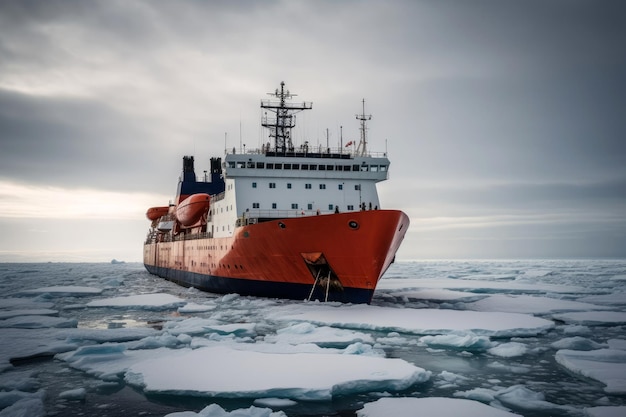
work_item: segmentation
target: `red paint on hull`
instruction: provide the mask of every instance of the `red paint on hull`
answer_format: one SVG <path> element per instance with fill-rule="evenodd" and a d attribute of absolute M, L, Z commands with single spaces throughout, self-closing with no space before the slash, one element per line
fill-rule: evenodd
<path fill-rule="evenodd" d="M 324 274 L 328 272 L 339 281 L 341 288 L 365 289 L 373 291 L 383 274 L 392 262 L 408 228 L 409 219 L 403 212 L 395 210 L 372 210 L 325 215 L 275 220 L 237 228 L 232 237 L 223 238 L 204 238 L 144 244 L 144 263 L 151 266 L 191 272 L 211 276 L 216 276 L 262 282 L 303 284 L 313 286 L 315 279 L 315 271 L 322 269 Z M 323 269 L 311 264 L 324 263 Z"/>

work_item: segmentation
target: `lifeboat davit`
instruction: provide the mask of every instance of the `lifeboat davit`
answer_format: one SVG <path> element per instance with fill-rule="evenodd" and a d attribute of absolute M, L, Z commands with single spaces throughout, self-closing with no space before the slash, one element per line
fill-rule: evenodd
<path fill-rule="evenodd" d="M 152 207 L 147 210 L 146 215 L 147 218 L 152 221 L 156 220 L 167 214 L 168 214 L 169 208 L 168 206 L 164 206 L 162 207 Z"/>
<path fill-rule="evenodd" d="M 199 193 L 197 194 L 193 194 L 180 203 L 176 208 L 176 218 L 183 226 L 188 227 L 195 225 L 209 209 L 210 203 L 210 198 L 209 194 L 203 193 Z"/>

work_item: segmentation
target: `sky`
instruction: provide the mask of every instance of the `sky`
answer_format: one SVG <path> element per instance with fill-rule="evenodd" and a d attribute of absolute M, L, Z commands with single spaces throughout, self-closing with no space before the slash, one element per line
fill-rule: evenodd
<path fill-rule="evenodd" d="M 47 1 L 1 0 L 0 11 L 0 262 L 29 261 L 141 261 L 142 243 L 149 226 L 144 214 L 148 207 L 164 205 L 173 198 L 184 155 L 195 155 L 197 173 L 208 167 L 209 158 L 242 143 L 253 149 L 268 139 L 260 123 L 260 102 L 283 81 L 297 99 L 313 103 L 313 110 L 299 114 L 295 142 L 325 143 L 328 128 L 331 143 L 337 143 L 342 125 L 344 142 L 357 138 L 362 98 L 371 117 L 368 127 L 369 149 L 388 152 L 391 163 L 388 181 L 379 184 L 380 207 L 405 210 L 412 221 L 397 260 L 444 258 L 559 258 L 626 257 L 626 5 L 622 1 L 562 0 L 252 1 Z"/>

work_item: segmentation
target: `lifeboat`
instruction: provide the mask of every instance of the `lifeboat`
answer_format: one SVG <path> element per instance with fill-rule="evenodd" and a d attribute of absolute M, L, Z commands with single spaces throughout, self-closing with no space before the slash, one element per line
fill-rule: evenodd
<path fill-rule="evenodd" d="M 169 208 L 168 206 L 164 206 L 160 207 L 152 207 L 147 210 L 146 215 L 147 218 L 152 221 L 156 220 L 162 217 L 163 216 L 168 214 Z"/>
<path fill-rule="evenodd" d="M 209 194 L 203 193 L 196 194 L 193 194 L 180 203 L 176 208 L 176 219 L 180 222 L 182 226 L 190 227 L 196 224 L 208 211 L 210 203 L 210 198 Z"/>

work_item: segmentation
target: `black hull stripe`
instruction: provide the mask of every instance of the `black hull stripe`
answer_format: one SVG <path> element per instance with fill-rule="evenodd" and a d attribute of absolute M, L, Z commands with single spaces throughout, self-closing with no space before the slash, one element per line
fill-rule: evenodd
<path fill-rule="evenodd" d="M 237 293 L 241 295 L 300 300 L 306 300 L 309 296 L 312 285 L 278 282 L 249 280 L 201 274 L 151 265 L 145 265 L 148 272 L 183 286 L 196 288 L 203 291 L 221 294 Z M 329 291 L 328 301 L 336 301 L 346 303 L 370 303 L 374 290 L 351 288 L 344 288 L 343 291 Z M 311 300 L 324 300 L 324 289 L 318 286 L 312 296 Z"/>

